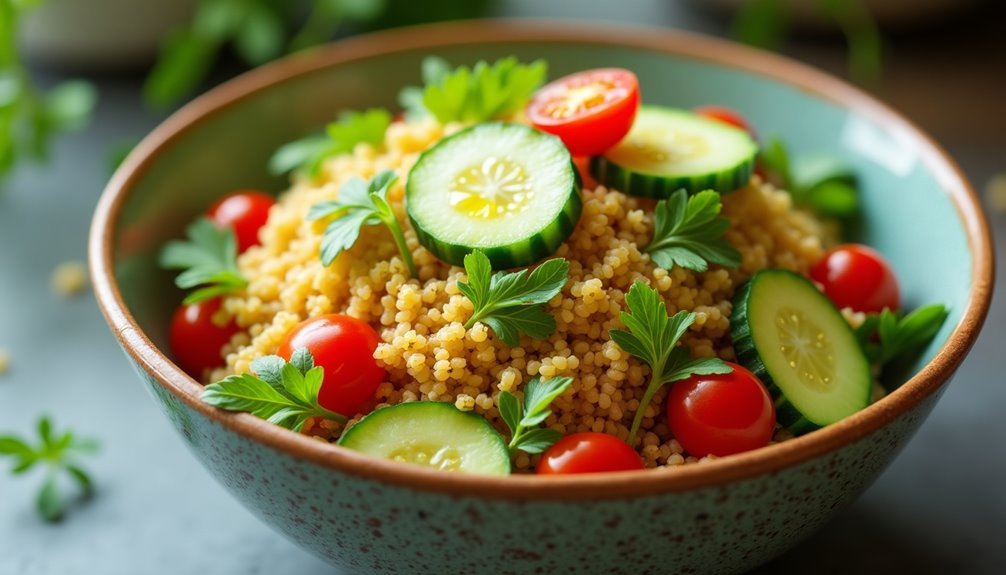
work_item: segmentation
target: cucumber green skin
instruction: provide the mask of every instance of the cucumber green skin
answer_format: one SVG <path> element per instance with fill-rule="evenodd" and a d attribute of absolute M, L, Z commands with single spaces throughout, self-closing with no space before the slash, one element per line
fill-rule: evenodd
<path fill-rule="evenodd" d="M 686 189 L 691 195 L 710 188 L 722 194 L 732 192 L 744 186 L 749 182 L 754 170 L 755 156 L 753 155 L 748 159 L 730 170 L 684 176 L 667 176 L 640 173 L 619 165 L 603 156 L 592 157 L 590 161 L 590 172 L 597 181 L 608 187 L 630 195 L 658 199 L 665 199 L 679 189 Z"/>
<path fill-rule="evenodd" d="M 767 272 L 788 274 L 807 282 L 812 289 L 818 289 L 801 275 L 785 270 L 771 269 L 761 271 L 739 287 L 733 298 L 733 313 L 730 321 L 733 344 L 738 363 L 749 370 L 766 386 L 774 401 L 776 409 L 776 418 L 779 423 L 793 433 L 800 435 L 820 428 L 824 426 L 810 420 L 786 398 L 782 390 L 775 382 L 767 367 L 756 349 L 748 313 L 751 304 L 750 300 L 752 289 L 759 275 Z M 864 375 L 867 380 L 872 379 L 868 369 Z M 870 389 L 867 385 L 866 390 L 868 400 Z"/>
<path fill-rule="evenodd" d="M 505 441 L 484 417 L 474 413 L 459 411 L 453 404 L 437 401 L 418 401 L 398 404 L 380 408 L 365 416 L 358 422 L 342 434 L 336 444 L 351 449 L 357 449 L 354 445 L 361 437 L 365 437 L 371 426 L 378 426 L 382 424 L 382 420 L 412 412 L 419 412 L 407 415 L 413 417 L 422 413 L 459 418 L 472 418 L 493 432 L 489 436 L 495 436 L 500 458 L 498 463 L 503 474 L 509 474 L 511 470 L 511 461 L 508 447 Z M 443 412 L 440 415 L 434 412 Z"/>
<path fill-rule="evenodd" d="M 494 270 L 498 270 L 531 265 L 554 253 L 573 231 L 581 216 L 583 203 L 580 195 L 581 179 L 575 165 L 571 161 L 570 166 L 574 177 L 572 189 L 563 208 L 552 223 L 538 233 L 526 239 L 503 245 L 479 248 L 488 258 Z M 469 246 L 442 241 L 421 226 L 409 211 L 409 219 L 420 243 L 440 260 L 458 266 L 464 266 L 464 257 L 477 248 Z M 407 185 L 406 196 L 410 192 Z"/>

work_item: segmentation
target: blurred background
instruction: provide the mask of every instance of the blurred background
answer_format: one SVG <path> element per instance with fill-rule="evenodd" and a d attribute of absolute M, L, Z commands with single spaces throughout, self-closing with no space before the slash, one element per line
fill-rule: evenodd
<path fill-rule="evenodd" d="M 1006 251 L 1006 3 L 997 0 L 444 0 L 429 3 L 404 0 L 0 0 L 0 435 L 32 436 L 42 415 L 51 416 L 55 428 L 100 441 L 101 452 L 83 460 L 95 485 L 92 499 L 75 499 L 62 522 L 44 522 L 35 511 L 35 499 L 43 471 L 9 475 L 0 441 L 0 575 L 78 574 L 336 572 L 264 527 L 217 485 L 188 453 L 135 381 L 88 292 L 84 263 L 88 222 L 101 190 L 117 164 L 144 135 L 184 102 L 242 71 L 334 39 L 373 30 L 440 20 L 483 17 L 536 18 L 657 26 L 730 38 L 779 52 L 850 80 L 906 115 L 952 153 L 981 196 L 997 237 L 998 254 Z M 1001 347 L 1006 338 L 1006 305 L 998 297 L 979 342 L 931 418 L 891 469 L 848 511 L 799 548 L 760 569 L 758 573 L 1001 573 L 1006 557 L 1000 534 L 1006 529 L 1006 453 L 998 408 L 1006 402 Z"/>

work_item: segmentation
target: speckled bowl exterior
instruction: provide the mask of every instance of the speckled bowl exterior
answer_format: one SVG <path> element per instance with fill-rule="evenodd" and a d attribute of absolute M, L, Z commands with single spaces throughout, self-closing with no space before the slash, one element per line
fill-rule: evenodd
<path fill-rule="evenodd" d="M 989 231 L 973 192 L 947 155 L 908 122 L 873 99 L 837 80 L 779 57 L 711 39 L 653 29 L 620 29 L 498 22 L 448 24 L 361 37 L 260 69 L 218 88 L 175 114 L 140 145 L 112 180 L 99 205 L 92 230 L 90 257 L 96 292 L 106 318 L 147 388 L 198 458 L 247 507 L 282 534 L 352 573 L 611 573 L 736 573 L 764 562 L 801 541 L 865 490 L 917 430 L 976 338 L 990 303 L 993 266 Z M 173 364 L 164 352 L 167 321 L 179 295 L 155 264 L 157 250 L 218 197 L 235 188 L 254 186 L 281 191 L 284 183 L 267 175 L 264 165 L 274 149 L 330 120 L 341 109 L 393 105 L 400 86 L 419 83 L 419 62 L 430 53 L 461 63 L 508 55 L 549 60 L 552 77 L 588 67 L 623 66 L 637 72 L 645 101 L 683 107 L 716 102 L 741 109 L 763 136 L 780 135 L 794 149 L 841 154 L 856 168 L 862 182 L 864 213 L 854 233 L 889 256 L 901 280 L 907 308 L 938 300 L 950 306 L 951 316 L 934 343 L 914 360 L 887 373 L 891 394 L 868 409 L 827 428 L 778 445 L 698 465 L 663 470 L 545 478 L 533 476 L 479 477 L 449 474 L 372 458 L 277 428 L 251 416 L 217 411 L 199 402 L 200 386 Z"/>

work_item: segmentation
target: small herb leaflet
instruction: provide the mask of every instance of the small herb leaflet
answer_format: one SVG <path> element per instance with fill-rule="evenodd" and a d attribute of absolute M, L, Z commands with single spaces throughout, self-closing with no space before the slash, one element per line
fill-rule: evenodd
<path fill-rule="evenodd" d="M 458 281 L 457 287 L 474 305 L 474 312 L 465 325 L 466 330 L 480 320 L 493 330 L 498 338 L 510 346 L 518 346 L 521 333 L 536 339 L 545 339 L 556 329 L 555 319 L 543 308 L 545 304 L 561 291 L 568 279 L 569 264 L 563 257 L 546 260 L 529 273 L 527 269 L 516 272 L 498 272 L 493 275 L 488 257 L 481 250 L 475 250 L 464 257 L 464 265 L 468 278 L 468 283 Z"/>
<path fill-rule="evenodd" d="M 167 269 L 180 269 L 185 270 L 175 278 L 175 282 L 178 287 L 184 290 L 199 287 L 183 300 L 186 305 L 213 298 L 239 290 L 247 286 L 248 282 L 241 274 L 237 264 L 237 246 L 234 231 L 230 228 L 218 228 L 209 218 L 201 217 L 191 224 L 186 231 L 188 241 L 171 241 L 163 248 L 160 259 L 160 265 Z"/>
<path fill-rule="evenodd" d="M 542 453 L 562 437 L 561 433 L 552 429 L 538 427 L 552 412 L 549 407 L 553 400 L 569 388 L 573 380 L 569 377 L 556 377 L 543 381 L 540 376 L 535 376 L 525 385 L 523 406 L 513 393 L 506 391 L 500 391 L 498 403 L 501 416 L 511 432 L 511 440 L 509 444 L 510 454 L 514 455 L 519 450 L 532 454 Z"/>
<path fill-rule="evenodd" d="M 410 275 L 414 278 L 418 275 L 409 249 L 400 225 L 387 199 L 388 189 L 398 180 L 398 176 L 391 170 L 385 170 L 375 175 L 368 183 L 356 177 L 349 180 L 339 191 L 339 199 L 321 202 L 311 207 L 307 216 L 312 221 L 327 218 L 334 218 L 324 230 L 320 254 L 323 264 L 327 267 L 341 253 L 354 245 L 363 226 L 383 224 L 389 229 Z"/>
<path fill-rule="evenodd" d="M 89 497 L 93 491 L 93 483 L 88 473 L 76 463 L 76 456 L 94 454 L 98 449 L 98 444 L 95 440 L 75 438 L 73 432 L 67 431 L 61 435 L 54 434 L 50 420 L 44 416 L 38 421 L 37 428 L 41 442 L 38 447 L 31 446 L 27 441 L 12 435 L 0 436 L 0 456 L 11 456 L 15 462 L 11 472 L 15 475 L 25 473 L 39 464 L 46 465 L 46 478 L 36 498 L 36 510 L 46 521 L 55 521 L 62 518 L 68 506 L 69 502 L 60 490 L 59 477 L 64 474 L 77 483 L 84 498 Z"/>
<path fill-rule="evenodd" d="M 677 344 L 694 320 L 695 314 L 685 311 L 680 311 L 672 317 L 667 316 L 666 306 L 658 292 L 641 281 L 637 280 L 626 295 L 625 301 L 630 311 L 621 313 L 619 317 L 628 330 L 612 329 L 609 333 L 612 340 L 631 355 L 647 363 L 651 369 L 650 379 L 633 421 L 627 443 L 632 447 L 646 409 L 659 389 L 667 383 L 685 379 L 695 374 L 702 375 L 728 373 L 733 370 L 718 358 L 691 358 L 687 349 Z"/>
<path fill-rule="evenodd" d="M 325 135 L 308 137 L 285 144 L 274 153 L 269 162 L 269 171 L 276 176 L 292 171 L 297 171 L 310 179 L 319 176 L 324 160 L 335 155 L 350 152 L 360 143 L 368 143 L 375 146 L 380 145 L 384 140 L 385 133 L 391 121 L 391 114 L 385 109 L 370 109 L 363 112 L 347 111 L 341 112 L 338 121 L 326 125 Z"/>
<path fill-rule="evenodd" d="M 654 215 L 654 236 L 645 249 L 656 264 L 668 270 L 676 265 L 686 269 L 701 272 L 707 271 L 709 262 L 730 268 L 738 266 L 741 260 L 741 254 L 722 237 L 730 226 L 729 220 L 719 216 L 721 205 L 719 193 L 711 190 L 702 191 L 690 197 L 686 190 L 676 190 L 668 199 L 657 202 Z"/>
<path fill-rule="evenodd" d="M 206 386 L 201 398 L 204 403 L 226 410 L 247 412 L 279 426 L 299 432 L 308 419 L 315 417 L 329 419 L 344 423 L 348 418 L 319 406 L 318 394 L 324 379 L 324 367 L 315 366 L 313 357 L 306 348 L 299 348 L 293 353 L 289 362 L 278 356 L 273 355 L 256 358 L 250 366 L 253 373 L 231 375 L 220 381 Z"/>

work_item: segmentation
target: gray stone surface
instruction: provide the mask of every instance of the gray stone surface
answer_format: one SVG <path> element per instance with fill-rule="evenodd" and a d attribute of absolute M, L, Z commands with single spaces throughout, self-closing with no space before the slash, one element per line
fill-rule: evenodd
<path fill-rule="evenodd" d="M 139 385 L 100 316 L 90 293 L 71 299 L 58 298 L 49 290 L 49 274 L 56 263 L 84 257 L 89 218 L 108 173 L 105 158 L 109 146 L 148 131 L 159 119 L 141 111 L 137 77 L 98 79 L 103 96 L 96 121 L 87 131 L 59 141 L 49 168 L 21 168 L 0 196 L 0 347 L 11 352 L 11 370 L 0 378 L 0 432 L 31 430 L 38 413 L 52 414 L 58 429 L 66 425 L 103 441 L 103 453 L 87 463 L 99 488 L 96 497 L 60 524 L 47 525 L 36 517 L 32 501 L 40 474 L 17 480 L 0 471 L 0 575 L 337 573 L 328 566 L 276 535 L 242 508 L 193 459 Z M 857 503 L 807 542 L 757 573 L 923 573 L 1001 573 L 1006 560 L 1002 534 L 1006 528 L 1006 443 L 1002 442 L 1002 410 L 1006 402 L 1003 349 L 1006 338 L 1006 301 L 999 297 L 973 352 L 922 431 L 883 476 Z M 957 123 L 943 124 L 936 107 L 979 106 L 1001 80 L 961 72 L 960 60 L 947 57 L 932 65 L 922 61 L 892 70 L 894 105 L 922 112 L 921 124 L 932 127 L 979 188 L 997 171 L 1006 170 L 1006 139 L 998 106 L 986 105 L 987 121 L 968 132 Z M 688 12 L 676 3 L 645 2 L 599 3 L 524 1 L 507 2 L 500 11 L 507 15 L 579 16 L 667 25 L 720 33 L 724 24 Z M 957 101 L 925 100 L 926 86 L 897 85 L 919 77 L 936 85 L 946 78 L 965 83 Z M 789 49 L 825 67 L 841 68 L 841 46 L 806 43 Z M 1001 286 L 1006 253 L 1006 214 L 991 215 L 997 236 Z"/>

